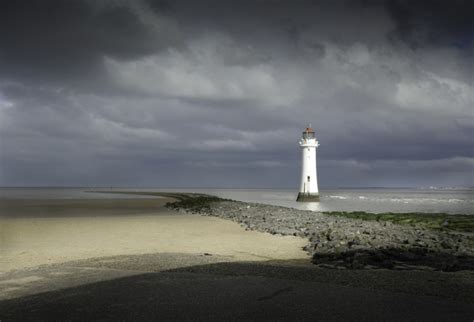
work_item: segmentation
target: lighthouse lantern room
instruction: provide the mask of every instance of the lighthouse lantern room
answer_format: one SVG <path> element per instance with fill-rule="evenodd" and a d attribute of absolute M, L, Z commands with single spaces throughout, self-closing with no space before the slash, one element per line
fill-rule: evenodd
<path fill-rule="evenodd" d="M 319 143 L 315 136 L 315 133 L 310 124 L 303 132 L 299 144 L 302 150 L 302 166 L 300 190 L 296 201 L 319 201 L 319 195 L 317 179 L 316 162 L 316 149 L 319 145 Z"/>

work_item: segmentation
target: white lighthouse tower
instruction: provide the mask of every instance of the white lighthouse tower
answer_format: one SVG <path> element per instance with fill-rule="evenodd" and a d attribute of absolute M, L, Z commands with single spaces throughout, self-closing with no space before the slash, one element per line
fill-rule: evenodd
<path fill-rule="evenodd" d="M 319 193 L 317 180 L 316 163 L 316 148 L 320 145 L 316 138 L 310 123 L 302 134 L 302 138 L 300 139 L 299 144 L 302 150 L 302 166 L 300 190 L 296 201 L 319 201 Z"/>

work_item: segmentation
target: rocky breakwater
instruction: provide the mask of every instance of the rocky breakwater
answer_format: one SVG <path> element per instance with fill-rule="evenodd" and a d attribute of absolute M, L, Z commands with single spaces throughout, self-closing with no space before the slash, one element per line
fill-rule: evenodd
<path fill-rule="evenodd" d="M 325 267 L 358 269 L 365 268 L 420 269 L 431 269 L 447 271 L 474 270 L 474 238 L 472 234 L 462 232 L 428 229 L 418 224 L 406 225 L 380 220 L 368 220 L 344 217 L 310 211 L 304 211 L 290 208 L 220 199 L 215 197 L 200 197 L 168 204 L 168 207 L 181 211 L 233 220 L 247 229 L 276 234 L 297 236 L 309 239 L 305 250 L 312 255 L 314 264 Z"/>

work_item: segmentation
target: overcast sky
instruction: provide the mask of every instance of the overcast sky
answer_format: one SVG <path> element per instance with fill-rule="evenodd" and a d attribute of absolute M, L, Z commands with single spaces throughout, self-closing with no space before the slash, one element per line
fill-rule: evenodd
<path fill-rule="evenodd" d="M 0 186 L 101 185 L 172 187 L 230 187 L 297 188 L 300 174 L 300 149 L 297 142 L 305 125 L 311 122 L 321 145 L 318 150 L 318 174 L 320 187 L 377 186 L 397 187 L 418 186 L 474 186 L 474 110 L 473 105 L 474 1 L 287 1 L 269 0 L 239 1 L 85 1 L 13 0 L 0 3 Z"/>

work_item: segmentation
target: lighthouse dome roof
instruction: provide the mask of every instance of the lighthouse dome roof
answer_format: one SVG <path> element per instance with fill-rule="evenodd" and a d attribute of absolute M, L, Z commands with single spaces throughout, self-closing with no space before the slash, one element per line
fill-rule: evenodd
<path fill-rule="evenodd" d="M 308 128 L 305 128 L 304 132 L 309 132 L 314 133 L 314 130 L 310 127 L 306 127 Z"/>

